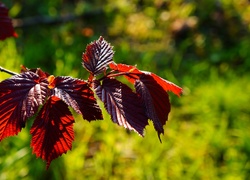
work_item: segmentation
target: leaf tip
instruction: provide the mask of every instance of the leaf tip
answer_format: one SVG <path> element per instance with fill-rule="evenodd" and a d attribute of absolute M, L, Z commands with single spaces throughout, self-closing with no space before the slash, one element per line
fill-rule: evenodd
<path fill-rule="evenodd" d="M 164 134 L 164 132 L 162 133 L 158 132 L 158 138 L 160 142 L 161 143 L 162 143 L 161 136 L 161 134 Z"/>
<path fill-rule="evenodd" d="M 103 36 L 100 36 L 98 40 L 99 41 L 103 41 L 104 40 Z"/>
<path fill-rule="evenodd" d="M 94 41 L 87 45 L 85 52 L 82 55 L 82 64 L 84 68 L 92 74 L 95 75 L 97 75 L 106 71 L 108 64 L 111 64 L 109 63 L 113 62 L 113 57 L 114 53 L 113 48 L 101 35 L 99 38 L 99 39 Z"/>
<path fill-rule="evenodd" d="M 51 162 L 52 161 L 47 161 L 46 164 L 46 170 L 48 170 L 50 166 Z"/>

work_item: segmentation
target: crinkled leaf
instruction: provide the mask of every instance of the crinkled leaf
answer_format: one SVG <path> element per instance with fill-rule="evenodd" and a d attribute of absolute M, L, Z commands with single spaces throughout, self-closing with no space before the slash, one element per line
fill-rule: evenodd
<path fill-rule="evenodd" d="M 163 135 L 164 131 L 163 126 L 166 122 L 168 118 L 168 115 L 170 111 L 170 106 L 169 97 L 166 91 L 154 80 L 152 76 L 144 74 L 142 74 L 139 79 L 136 80 L 135 83 L 136 92 L 142 97 L 145 108 L 148 118 L 152 120 L 155 128 L 158 133 L 160 139 L 160 137 L 161 132 Z"/>
<path fill-rule="evenodd" d="M 8 10 L 3 3 L 0 2 L 0 40 L 3 40 L 9 37 L 16 37 L 18 36 L 16 32 L 14 30 L 11 20 L 8 16 Z"/>
<path fill-rule="evenodd" d="M 122 83 L 114 79 L 109 79 L 107 78 L 103 80 L 102 84 L 101 86 L 99 81 L 95 81 L 95 84 L 94 84 L 97 95 L 104 103 L 105 107 L 107 111 L 111 116 L 112 121 L 119 125 L 124 126 L 124 127 L 137 132 L 141 135 L 143 135 L 143 131 L 145 127 L 148 123 L 148 120 L 144 110 L 143 105 L 141 100 L 129 87 Z"/>
<path fill-rule="evenodd" d="M 68 105 L 72 107 L 76 112 L 82 114 L 83 118 L 89 121 L 99 119 L 103 119 L 102 115 L 101 110 L 98 105 L 94 96 L 94 92 L 89 88 L 87 83 L 86 82 L 82 80 L 69 77 L 60 77 L 60 76 L 53 79 L 52 83 L 54 87 L 54 95 L 58 97 L 62 100 Z"/>
<path fill-rule="evenodd" d="M 142 74 L 145 74 L 151 76 L 154 80 L 155 81 L 166 91 L 170 91 L 174 93 L 175 95 L 180 96 L 180 95 L 182 92 L 182 88 L 181 88 L 173 83 L 162 78 L 153 73 L 145 71 L 141 71 L 136 68 L 135 66 L 123 64 L 118 64 L 112 63 L 108 66 L 110 66 L 110 68 L 119 72 L 123 72 L 125 76 L 130 82 L 134 83 L 135 80 L 140 78 L 141 73 Z"/>
<path fill-rule="evenodd" d="M 98 40 L 91 43 L 86 47 L 86 51 L 87 52 L 83 53 L 82 59 L 83 61 L 83 65 L 91 74 L 96 75 L 97 75 L 105 71 L 109 63 L 111 63 L 113 58 L 114 52 L 112 49 L 112 48 L 108 42 L 103 39 L 105 38 L 101 37 Z"/>
<path fill-rule="evenodd" d="M 72 143 L 74 139 L 74 135 L 73 126 L 74 121 L 73 117 L 66 104 L 57 97 L 52 95 L 47 101 L 40 111 L 33 124 L 30 131 L 32 135 L 31 147 L 33 148 L 33 152 L 36 156 L 41 158 L 47 162 L 47 168 L 48 168 L 52 160 L 60 156 L 65 153 L 72 148 Z"/>
<path fill-rule="evenodd" d="M 47 91 L 47 87 L 48 83 L 47 83 L 46 79 L 40 77 L 36 74 L 32 72 L 28 71 L 27 72 L 16 75 L 8 79 L 1 82 L 0 85 L 0 140 L 6 137 L 14 135 L 21 131 L 21 128 L 23 128 L 27 119 L 37 112 L 38 106 L 43 104 L 46 97 Z"/>

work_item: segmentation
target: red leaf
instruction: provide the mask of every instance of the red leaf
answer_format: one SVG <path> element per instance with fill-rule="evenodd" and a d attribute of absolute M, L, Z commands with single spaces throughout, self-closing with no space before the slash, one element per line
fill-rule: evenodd
<path fill-rule="evenodd" d="M 153 77 L 154 80 L 166 91 L 170 91 L 174 93 L 175 95 L 180 96 L 182 92 L 182 88 L 181 88 L 173 83 L 162 78 L 153 73 L 145 71 L 142 71 L 143 73 L 148 75 L 152 77 Z"/>
<path fill-rule="evenodd" d="M 18 36 L 16 32 L 14 30 L 11 20 L 8 16 L 8 10 L 3 3 L 0 2 L 0 28 L 1 26 L 0 31 L 0 40 L 3 40 L 9 37 L 16 37 Z"/>
<path fill-rule="evenodd" d="M 153 77 L 154 81 L 155 81 L 166 91 L 170 91 L 174 93 L 175 95 L 180 96 L 182 92 L 182 88 L 181 88 L 173 83 L 162 78 L 153 73 L 145 71 L 141 71 L 139 70 L 134 66 L 123 64 L 118 64 L 112 63 L 108 66 L 110 66 L 110 68 L 119 72 L 123 72 L 125 76 L 130 82 L 134 83 L 135 80 L 140 78 L 141 73 L 142 74 L 145 74 Z"/>
<path fill-rule="evenodd" d="M 137 74 L 142 74 L 142 72 L 135 67 L 137 66 L 128 65 L 124 64 L 120 64 L 110 63 L 109 66 L 111 69 L 121 72 L 125 72 Z"/>
<path fill-rule="evenodd" d="M 120 64 L 110 63 L 109 66 L 111 69 L 119 72 L 123 73 L 124 76 L 132 83 L 134 83 L 136 79 L 140 78 L 137 76 L 143 73 L 137 69 L 136 66 L 128 65 L 124 64 Z"/>
<path fill-rule="evenodd" d="M 38 68 L 30 69 L 26 67 L 23 65 L 21 65 L 21 72 L 25 72 L 30 71 L 35 73 L 41 78 L 48 78 L 48 76 L 51 76 L 46 72 L 42 71 L 42 69 Z"/>
<path fill-rule="evenodd" d="M 47 87 L 48 83 L 45 79 L 41 78 L 36 74 L 32 72 L 28 71 L 27 72 L 16 75 L 8 79 L 1 82 L 0 85 L 0 142 L 4 138 L 9 136 L 16 135 L 25 125 L 26 120 L 37 112 L 38 106 L 43 104 L 46 97 L 47 91 Z"/>
<path fill-rule="evenodd" d="M 111 46 L 110 45 L 107 41 L 105 41 L 103 37 L 100 37 L 98 40 L 91 43 L 86 47 L 86 52 L 82 54 L 83 65 L 91 74 L 96 75 L 97 75 L 105 71 L 107 67 L 107 65 L 113 61 L 112 58 L 113 60 L 114 51 L 113 51 Z"/>
<path fill-rule="evenodd" d="M 166 91 L 171 91 L 179 97 L 183 89 L 173 83 L 166 80 L 150 72 L 142 71 L 139 70 L 134 66 L 123 64 L 118 64 L 112 63 L 109 65 L 111 69 L 119 72 L 118 75 L 124 75 L 129 81 L 135 85 L 136 91 L 141 97 L 145 106 L 145 110 L 147 114 L 148 118 L 152 120 L 155 128 L 158 133 L 159 139 L 161 132 L 163 135 L 164 131 L 163 126 L 166 122 L 168 118 L 168 115 L 170 111 L 170 106 L 169 97 Z"/>
<path fill-rule="evenodd" d="M 52 160 L 60 156 L 65 153 L 72 148 L 72 143 L 74 139 L 74 135 L 73 126 L 74 121 L 73 117 L 66 104 L 57 97 L 51 96 L 47 101 L 40 111 L 33 124 L 30 131 L 32 135 L 32 139 L 31 146 L 33 148 L 33 152 L 36 156 L 41 158 L 47 162 L 47 170 Z"/>
<path fill-rule="evenodd" d="M 124 126 L 124 127 L 135 131 L 141 135 L 143 135 L 143 131 L 145 127 L 148 123 L 148 120 L 144 111 L 143 105 L 141 100 L 129 87 L 122 83 L 114 79 L 111 79 L 107 78 L 103 80 L 102 84 L 101 86 L 99 81 L 95 81 L 94 84 L 97 95 L 104 103 L 105 107 L 110 115 L 111 115 L 112 120 L 119 125 Z"/>
<path fill-rule="evenodd" d="M 136 92 L 142 96 L 143 102 L 145 105 L 145 110 L 147 113 L 148 118 L 152 120 L 155 128 L 158 133 L 159 139 L 161 132 L 163 135 L 164 131 L 163 126 L 166 122 L 168 118 L 168 115 L 170 111 L 170 106 L 169 97 L 166 91 L 155 81 L 154 80 L 152 76 L 144 74 L 142 74 L 139 79 L 136 80 L 135 84 Z"/>
<path fill-rule="evenodd" d="M 76 112 L 82 114 L 83 118 L 89 121 L 99 119 L 103 119 L 102 115 L 101 110 L 98 105 L 94 96 L 94 95 L 93 91 L 89 88 L 87 83 L 84 81 L 79 79 L 75 79 L 70 77 L 59 77 L 61 76 L 54 78 L 53 82 L 54 86 L 54 95 L 64 101 L 67 105 L 72 107 Z"/>

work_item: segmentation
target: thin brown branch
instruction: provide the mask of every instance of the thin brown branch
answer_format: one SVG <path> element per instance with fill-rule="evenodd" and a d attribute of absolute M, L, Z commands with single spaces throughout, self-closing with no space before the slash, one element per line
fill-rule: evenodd
<path fill-rule="evenodd" d="M 4 68 L 0 66 L 0 72 L 4 72 L 9 74 L 12 75 L 17 75 L 18 73 L 13 72 Z"/>
<path fill-rule="evenodd" d="M 86 19 L 91 18 L 94 16 L 99 16 L 104 14 L 104 11 L 101 9 L 96 9 L 98 10 L 88 11 L 90 12 L 85 12 L 81 15 L 71 14 L 67 14 L 54 17 L 48 16 L 39 16 L 29 17 L 18 19 L 13 19 L 12 22 L 14 27 L 17 28 L 21 28 L 39 25 L 42 24 L 47 24 L 45 25 L 54 24 L 63 23 L 71 21 L 74 21 L 78 19 Z"/>

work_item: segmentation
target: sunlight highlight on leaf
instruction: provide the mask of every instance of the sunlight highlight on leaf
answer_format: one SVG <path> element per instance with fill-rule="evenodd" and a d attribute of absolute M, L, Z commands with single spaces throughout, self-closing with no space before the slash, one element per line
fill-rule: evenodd
<path fill-rule="evenodd" d="M 180 97 L 180 96 L 182 92 L 182 88 L 181 88 L 173 83 L 162 78 L 153 73 L 145 71 L 141 71 L 145 74 L 152 76 L 155 81 L 166 91 L 170 91 L 172 92 L 179 97 Z"/>
<path fill-rule="evenodd" d="M 181 88 L 173 83 L 162 78 L 153 73 L 145 71 L 141 71 L 136 68 L 135 66 L 123 64 L 118 64 L 112 63 L 108 66 L 110 66 L 110 68 L 119 72 L 124 72 L 124 76 L 132 83 L 134 83 L 136 79 L 138 79 L 141 74 L 145 74 L 153 77 L 154 81 L 155 81 L 166 91 L 170 91 L 174 93 L 175 95 L 180 96 L 182 92 L 182 88 Z"/>
<path fill-rule="evenodd" d="M 0 141 L 4 138 L 9 136 L 16 135 L 25 125 L 26 120 L 37 112 L 38 106 L 43 104 L 45 100 L 47 91 L 47 87 L 48 83 L 43 79 L 42 79 L 36 74 L 32 72 L 28 71 L 27 72 L 16 75 L 0 83 Z"/>
<path fill-rule="evenodd" d="M 33 148 L 33 152 L 36 156 L 41 158 L 47 162 L 46 168 L 48 169 L 52 160 L 60 156 L 65 153 L 72 148 L 72 143 L 74 139 L 74 134 L 73 127 L 74 119 L 66 104 L 57 97 L 53 96 L 48 99 L 46 103 L 40 111 L 33 124 L 30 131 L 32 135 L 31 147 Z"/>

